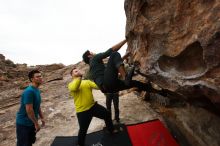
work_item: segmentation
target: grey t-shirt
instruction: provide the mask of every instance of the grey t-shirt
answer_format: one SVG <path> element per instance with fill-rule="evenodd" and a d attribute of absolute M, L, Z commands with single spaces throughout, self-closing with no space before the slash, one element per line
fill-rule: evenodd
<path fill-rule="evenodd" d="M 103 61 L 103 59 L 108 57 L 114 52 L 111 48 L 109 49 L 105 52 L 97 54 L 90 60 L 90 74 L 95 83 L 97 84 L 99 88 L 102 87 L 103 82 L 104 78 L 105 65 Z"/>

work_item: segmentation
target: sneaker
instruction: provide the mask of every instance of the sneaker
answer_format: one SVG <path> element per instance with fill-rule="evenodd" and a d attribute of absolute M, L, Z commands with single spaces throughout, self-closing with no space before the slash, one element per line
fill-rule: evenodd
<path fill-rule="evenodd" d="M 120 132 L 121 131 L 115 128 L 111 131 L 110 131 L 105 127 L 104 126 L 103 131 L 104 133 L 108 135 L 111 135 L 116 134 Z"/>
<path fill-rule="evenodd" d="M 118 119 L 114 119 L 116 120 L 113 120 L 114 125 L 119 125 L 120 124 L 120 120 Z"/>
<path fill-rule="evenodd" d="M 120 132 L 120 130 L 116 129 L 115 129 L 110 133 L 112 134 L 116 134 Z"/>

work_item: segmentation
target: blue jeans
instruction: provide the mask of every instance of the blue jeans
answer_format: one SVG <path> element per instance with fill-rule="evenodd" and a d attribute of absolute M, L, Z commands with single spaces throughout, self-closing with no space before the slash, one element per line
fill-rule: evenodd
<path fill-rule="evenodd" d="M 17 146 L 32 146 L 32 144 L 36 141 L 36 137 L 35 128 L 34 126 L 27 126 L 16 124 L 16 128 L 17 140 Z"/>

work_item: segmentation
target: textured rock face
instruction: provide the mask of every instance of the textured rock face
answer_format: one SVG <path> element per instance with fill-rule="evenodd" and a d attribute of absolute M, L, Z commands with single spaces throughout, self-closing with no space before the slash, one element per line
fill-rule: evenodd
<path fill-rule="evenodd" d="M 126 29 L 126 36 L 128 40 L 128 48 L 132 53 L 132 59 L 139 62 L 141 66 L 141 71 L 149 75 L 150 79 L 164 88 L 179 92 L 183 94 L 188 98 L 199 98 L 206 97 L 209 99 L 219 107 L 220 103 L 220 1 L 214 0 L 187 0 L 183 1 L 177 0 L 125 0 L 125 8 L 127 20 Z"/>

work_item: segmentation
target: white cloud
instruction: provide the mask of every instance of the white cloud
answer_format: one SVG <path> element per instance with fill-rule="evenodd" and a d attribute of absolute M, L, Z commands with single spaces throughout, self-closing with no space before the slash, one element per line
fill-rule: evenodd
<path fill-rule="evenodd" d="M 0 53 L 2 53 L 8 58 L 17 63 L 26 63 L 30 65 L 37 64 L 43 64 L 58 63 L 71 64 L 76 63 L 81 60 L 81 56 L 84 51 L 88 49 L 97 52 L 103 51 L 122 40 L 125 34 L 125 24 L 124 1 L 120 0 L 92 0 L 94 1 L 82 0 L 78 1 L 72 0 L 2 0 L 0 3 Z M 122 52 L 126 51 L 124 48 Z"/>

